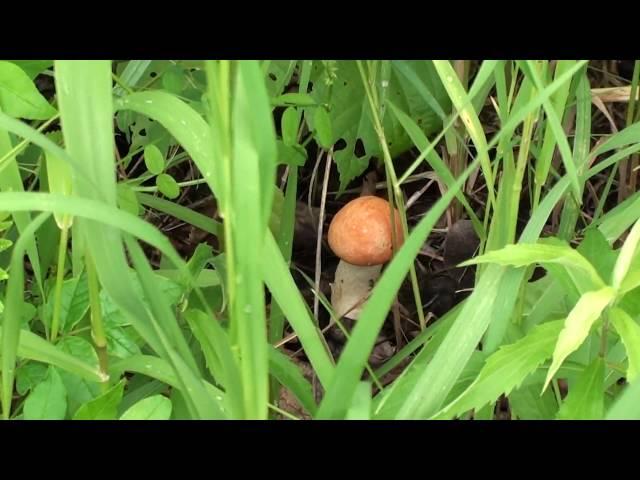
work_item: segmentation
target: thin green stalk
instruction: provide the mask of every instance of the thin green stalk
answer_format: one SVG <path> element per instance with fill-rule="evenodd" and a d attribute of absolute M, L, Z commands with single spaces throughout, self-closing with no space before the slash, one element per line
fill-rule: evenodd
<path fill-rule="evenodd" d="M 100 288 L 94 263 L 88 252 L 85 258 L 90 304 L 91 332 L 98 356 L 100 371 L 108 376 L 108 367 L 107 342 L 102 315 L 101 304 L 99 296 Z M 108 380 L 100 384 L 103 391 L 108 390 Z"/>
<path fill-rule="evenodd" d="M 188 180 L 190 181 L 177 182 L 178 187 L 183 187 L 203 184 L 208 183 L 206 179 L 200 178 L 202 179 Z M 150 186 L 148 187 L 131 187 L 133 191 L 140 192 L 158 192 L 158 186 Z"/>
<path fill-rule="evenodd" d="M 371 110 L 375 129 L 383 152 L 387 182 L 390 183 L 389 198 L 391 205 L 391 225 L 395 225 L 393 198 L 395 196 L 395 202 L 398 206 L 404 237 L 408 237 L 408 227 L 402 194 L 393 166 L 391 156 L 386 139 L 383 126 L 380 120 L 377 107 L 374 98 L 361 62 L 359 60 L 358 65 Z M 410 278 L 419 319 L 419 323 L 422 331 L 427 326 L 422 307 L 422 302 L 417 279 L 415 264 L 412 263 L 410 269 Z M 397 249 L 396 229 L 392 227 L 392 241 L 394 254 Z M 396 315 L 396 311 L 394 311 L 394 318 Z"/>
<path fill-rule="evenodd" d="M 54 297 L 54 307 L 50 333 L 50 338 L 53 343 L 57 340 L 62 304 L 62 287 L 63 287 L 67 248 L 68 240 L 68 228 L 62 228 L 60 237 L 58 253 L 58 260 L 56 276 L 56 287 Z"/>
<path fill-rule="evenodd" d="M 534 109 L 526 118 L 524 122 L 522 136 L 516 164 L 515 177 L 512 188 L 511 205 L 510 210 L 511 216 L 509 224 L 509 242 L 514 242 L 516 233 L 516 226 L 518 217 L 520 197 L 522 189 L 522 184 L 528 160 L 532 137 L 534 124 L 538 116 L 538 109 Z M 531 98 L 535 98 L 536 90 L 532 87 L 531 94 Z"/>
<path fill-rule="evenodd" d="M 31 142 L 30 140 L 25 138 L 14 147 L 6 153 L 0 158 L 0 170 L 2 170 L 2 165 L 7 161 L 20 153 L 25 149 L 26 149 Z M 57 114 L 45 122 L 39 127 L 35 131 L 39 133 L 46 129 L 50 125 L 61 116 Z"/>

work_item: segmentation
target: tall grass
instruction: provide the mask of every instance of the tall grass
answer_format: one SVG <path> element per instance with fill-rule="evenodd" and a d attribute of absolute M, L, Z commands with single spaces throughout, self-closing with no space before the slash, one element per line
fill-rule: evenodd
<path fill-rule="evenodd" d="M 135 60 L 115 68 L 111 61 L 54 61 L 55 98 L 49 105 L 27 77 L 5 65 L 0 75 L 17 77 L 40 110 L 35 113 L 0 103 L 0 211 L 9 213 L 7 253 L 0 258 L 8 276 L 2 287 L 1 337 L 2 411 L 4 419 L 63 414 L 59 418 L 122 418 L 265 419 L 276 415 L 293 416 L 279 407 L 279 391 L 290 391 L 310 417 L 324 419 L 492 418 L 495 404 L 503 394 L 509 400 L 512 418 L 637 418 L 637 374 L 640 364 L 638 217 L 635 168 L 640 147 L 640 119 L 635 97 L 629 102 L 625 128 L 595 144 L 588 61 L 484 61 L 471 70 L 471 62 L 358 61 L 343 83 L 355 82 L 361 97 L 347 100 L 340 93 L 342 63 L 299 61 L 205 61 L 188 70 L 176 62 L 164 65 L 160 84 L 146 76 L 155 63 Z M 360 134 L 368 152 L 377 152 L 386 175 L 386 196 L 399 210 L 405 236 L 372 292 L 336 360 L 291 271 L 295 210 L 305 157 L 303 143 L 329 149 L 342 137 L 354 142 Z M 414 260 L 446 211 L 469 218 L 481 243 L 479 254 L 466 264 L 478 266 L 473 292 L 463 302 L 428 326 Z M 154 178 L 118 162 L 114 124 L 141 122 L 164 157 L 179 147 L 184 153 L 169 165 L 191 160 L 197 177 L 180 185 L 200 185 L 213 195 L 218 213 L 214 219 L 160 194 L 160 184 L 144 193 L 135 178 Z M 401 286 L 409 278 L 421 332 L 372 375 L 369 357 Z M 200 245 L 189 259 L 182 258 L 168 238 L 150 220 L 129 210 L 146 207 L 211 233 L 217 249 Z M 408 222 L 404 186 L 418 168 L 434 171 L 444 192 L 414 226 Z M 279 347 L 289 325 L 323 391 L 317 404 L 313 383 Z M 620 168 L 626 186 L 616 185 L 611 172 L 592 213 L 586 199 L 597 175 Z M 409 167 L 398 173 L 393 141 L 420 152 Z M 336 113 L 351 101 L 360 113 L 357 135 Z M 376 392 L 371 386 L 405 359 L 410 363 L 394 381 Z M 614 184 L 629 199 L 613 209 L 606 202 Z M 282 135 L 277 134 L 273 105 L 287 105 Z M 60 140 L 41 132 L 59 117 Z M 121 188 L 131 182 L 142 190 L 128 197 L 126 209 Z M 282 94 L 295 71 L 299 77 L 297 93 Z M 497 131 L 491 134 L 484 122 L 489 112 L 497 117 Z M 40 399 L 46 387 L 55 393 L 48 408 Z M 438 125 L 434 130 L 424 127 L 425 110 Z M 544 267 L 544 277 L 532 281 L 535 266 Z M 639 67 L 636 61 L 631 90 L 637 89 Z M 568 396 L 560 395 L 560 381 L 568 381 Z M 36 158 L 37 170 L 27 169 L 27 158 Z M 357 169 L 338 164 L 342 176 Z M 139 132 L 131 145 L 145 145 Z M 393 92 L 401 84 L 407 97 Z M 27 407 L 13 401 L 15 391 Z"/>

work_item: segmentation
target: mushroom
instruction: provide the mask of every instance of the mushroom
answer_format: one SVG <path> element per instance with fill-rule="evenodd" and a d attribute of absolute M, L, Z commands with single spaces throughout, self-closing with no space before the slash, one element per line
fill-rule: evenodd
<path fill-rule="evenodd" d="M 356 320 L 363 304 L 380 275 L 383 264 L 389 261 L 393 255 L 393 249 L 390 205 L 386 200 L 372 195 L 363 195 L 349 202 L 334 216 L 328 231 L 328 243 L 333 252 L 341 259 L 337 267 L 332 292 L 332 306 L 339 316 Z M 398 248 L 403 242 L 403 234 L 399 211 L 395 208 L 394 215 L 396 242 Z"/>

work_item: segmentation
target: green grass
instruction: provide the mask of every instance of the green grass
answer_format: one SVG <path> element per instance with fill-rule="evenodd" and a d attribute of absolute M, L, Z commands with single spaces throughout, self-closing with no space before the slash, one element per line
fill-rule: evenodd
<path fill-rule="evenodd" d="M 0 99 L 0 392 L 3 418 L 128 419 L 257 419 L 305 417 L 317 419 L 491 419 L 500 396 L 508 400 L 511 418 L 580 419 L 638 418 L 640 339 L 640 214 L 636 178 L 640 137 L 640 110 L 632 93 L 619 132 L 605 132 L 591 103 L 591 89 L 602 87 L 593 61 L 202 61 L 104 61 L 0 62 L 0 84 L 8 93 Z M 296 280 L 296 202 L 320 204 L 322 181 L 358 190 L 362 174 L 377 162 L 385 188 L 378 192 L 398 209 L 406 238 L 384 269 L 337 358 L 308 301 L 309 283 Z M 446 219 L 468 218 L 481 243 L 478 253 L 464 265 L 476 265 L 474 287 L 468 298 L 431 324 L 416 259 L 426 242 L 433 242 Z M 400 325 L 400 309 L 394 305 L 401 288 L 409 288 L 416 336 L 374 369 L 370 357 L 386 321 Z M 443 193 L 416 212 L 406 208 L 409 184 L 424 172 L 433 172 Z M 54 97 L 47 99 L 36 89 L 33 78 L 53 65 Z M 335 163 L 330 180 L 308 175 L 315 167 L 310 151 Z M 186 227 L 209 234 L 198 246 L 183 238 Z M 295 411 L 283 410 L 280 393 L 288 393 L 301 407 Z M 336 316 L 323 293 L 311 290 L 332 319 Z M 383 387 L 380 380 L 405 362 L 407 366 Z M 635 62 L 629 85 L 637 90 L 640 62 Z M 331 208 L 345 200 L 340 195 L 324 199 Z M 542 267 L 542 278 L 531 281 L 535 267 Z M 305 279 L 321 276 L 299 269 Z M 567 396 L 560 395 L 560 384 L 568 384 Z M 322 255 L 321 271 L 331 262 Z"/>

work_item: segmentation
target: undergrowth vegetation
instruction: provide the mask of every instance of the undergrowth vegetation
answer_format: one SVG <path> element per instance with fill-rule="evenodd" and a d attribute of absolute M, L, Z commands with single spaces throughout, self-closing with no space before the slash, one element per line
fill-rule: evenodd
<path fill-rule="evenodd" d="M 640 419 L 640 194 L 637 188 L 640 146 L 639 61 L 227 61 L 16 61 L 0 61 L 0 396 L 3 419 Z M 394 235 L 393 258 L 370 271 L 342 265 L 326 241 L 331 218 L 348 202 L 364 193 L 386 199 L 399 217 L 403 235 Z"/>

